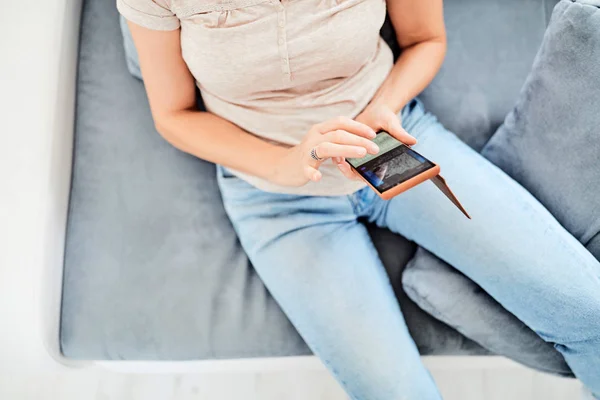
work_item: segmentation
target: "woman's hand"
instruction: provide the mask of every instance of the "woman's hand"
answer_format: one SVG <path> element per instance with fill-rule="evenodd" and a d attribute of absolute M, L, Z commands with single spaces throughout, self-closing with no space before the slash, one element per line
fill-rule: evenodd
<path fill-rule="evenodd" d="M 384 105 L 370 104 L 362 113 L 357 116 L 355 120 L 370 127 L 376 132 L 382 130 L 387 132 L 398 140 L 407 145 L 412 145 L 416 144 L 417 140 L 402 128 L 400 117 L 390 108 Z M 344 157 L 336 157 L 334 160 L 343 174 L 350 179 L 359 179 L 359 176 L 346 161 Z"/>
<path fill-rule="evenodd" d="M 287 186 L 301 186 L 311 181 L 318 182 L 322 177 L 319 168 L 324 161 L 329 158 L 343 159 L 364 157 L 367 153 L 372 154 L 377 154 L 379 150 L 378 146 L 370 140 L 376 136 L 375 130 L 363 123 L 346 117 L 339 117 L 320 124 L 314 125 L 305 136 L 301 143 L 284 151 L 274 166 L 270 181 L 277 184 Z M 311 155 L 313 148 L 319 160 L 315 160 Z"/>

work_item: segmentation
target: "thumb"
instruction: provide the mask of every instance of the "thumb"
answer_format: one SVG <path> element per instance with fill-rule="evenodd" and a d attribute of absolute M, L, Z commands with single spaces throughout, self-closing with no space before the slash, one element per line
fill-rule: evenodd
<path fill-rule="evenodd" d="M 405 130 L 402 126 L 399 118 L 395 114 L 391 113 L 387 120 L 387 125 L 386 127 L 389 133 L 393 136 L 398 140 L 407 145 L 413 145 L 417 143 L 417 140 Z"/>
<path fill-rule="evenodd" d="M 307 178 L 311 181 L 316 182 L 320 180 L 322 176 L 321 172 L 316 168 L 313 167 L 307 164 L 304 168 L 304 173 L 306 177 Z"/>

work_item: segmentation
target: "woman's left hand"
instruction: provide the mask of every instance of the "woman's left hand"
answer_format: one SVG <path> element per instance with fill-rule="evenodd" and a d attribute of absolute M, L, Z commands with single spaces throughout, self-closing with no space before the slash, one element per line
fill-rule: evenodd
<path fill-rule="evenodd" d="M 400 118 L 393 110 L 386 106 L 380 105 L 370 104 L 364 111 L 354 119 L 370 127 L 377 132 L 382 130 L 387 132 L 401 142 L 409 146 L 416 144 L 416 139 L 403 129 Z M 341 172 L 349 179 L 359 179 L 359 175 L 354 171 L 344 158 L 334 158 L 333 160 L 337 165 Z"/>

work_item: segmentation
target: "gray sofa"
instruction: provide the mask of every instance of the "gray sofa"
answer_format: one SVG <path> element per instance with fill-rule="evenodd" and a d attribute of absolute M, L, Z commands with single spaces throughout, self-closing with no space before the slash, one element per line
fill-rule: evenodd
<path fill-rule="evenodd" d="M 113 0 L 84 2 L 78 72 L 74 159 L 64 269 L 60 339 L 62 352 L 66 358 L 84 360 L 191 360 L 310 355 L 308 348 L 263 286 L 246 257 L 225 214 L 216 184 L 214 166 L 174 149 L 159 136 L 154 129 L 142 83 L 129 73 L 117 13 Z M 446 0 L 445 11 L 450 49 L 441 73 L 421 96 L 427 108 L 435 113 L 443 123 L 478 151 L 483 147 L 512 108 L 529 71 L 549 19 L 555 0 Z M 490 354 L 488 350 L 424 311 L 408 298 L 402 286 L 402 271 L 415 254 L 416 245 L 383 229 L 368 227 L 387 270 L 411 332 L 422 354 Z M 393 45 L 393 35 L 388 24 L 381 33 Z"/>

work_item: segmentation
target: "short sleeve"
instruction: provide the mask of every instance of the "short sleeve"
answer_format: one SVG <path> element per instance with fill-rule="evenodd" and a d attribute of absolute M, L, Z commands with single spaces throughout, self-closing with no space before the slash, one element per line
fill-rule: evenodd
<path fill-rule="evenodd" d="M 174 30 L 180 27 L 179 18 L 170 10 L 166 0 L 116 0 L 118 11 L 128 20 L 143 27 L 153 30 Z"/>

